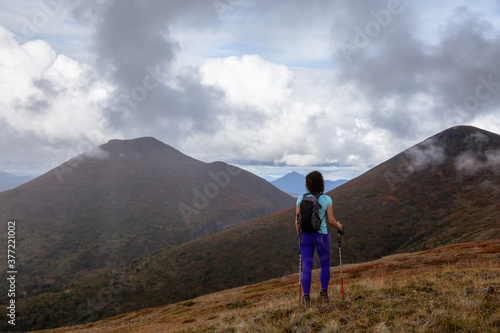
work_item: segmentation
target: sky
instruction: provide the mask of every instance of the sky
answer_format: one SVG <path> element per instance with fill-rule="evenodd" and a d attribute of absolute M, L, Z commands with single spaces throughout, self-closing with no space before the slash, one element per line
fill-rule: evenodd
<path fill-rule="evenodd" d="M 0 171 L 37 176 L 84 152 L 114 139 L 130 139 L 149 135 L 193 157 L 206 162 L 222 161 L 237 165 L 269 180 L 292 171 L 303 173 L 318 169 L 331 180 L 353 178 L 419 142 L 455 125 L 471 125 L 500 134 L 500 1 L 418 0 L 331 1 L 237 0 L 72 0 L 5 0 L 0 3 Z"/>

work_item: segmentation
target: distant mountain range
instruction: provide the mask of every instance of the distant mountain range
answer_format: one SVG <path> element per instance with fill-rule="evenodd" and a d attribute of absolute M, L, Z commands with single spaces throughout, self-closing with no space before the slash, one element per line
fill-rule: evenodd
<path fill-rule="evenodd" d="M 6 231 L 7 220 L 16 220 L 17 249 L 16 256 L 22 265 L 22 272 L 17 283 L 18 288 L 31 295 L 51 290 L 64 283 L 95 270 L 129 264 L 139 257 L 165 247 L 178 245 L 242 222 L 249 218 L 260 217 L 293 204 L 294 199 L 262 179 L 246 171 L 222 162 L 205 163 L 192 158 L 153 138 L 146 137 L 132 140 L 112 140 L 67 162 L 39 177 L 14 189 L 0 193 L 0 220 Z M 0 265 L 6 265 L 6 256 L 0 259 Z M 3 293 L 8 285 L 2 284 L 0 289 Z M 0 278 L 4 278 L 5 272 L 0 272 Z"/>
<path fill-rule="evenodd" d="M 305 187 L 305 175 L 303 175 L 294 171 L 285 175 L 277 180 L 271 181 L 271 185 L 272 184 L 281 190 L 297 198 L 301 193 L 302 194 L 308 191 Z M 332 190 L 348 181 L 347 179 L 340 179 L 335 181 L 325 180 L 325 193 Z"/>
<path fill-rule="evenodd" d="M 444 131 L 410 148 L 354 179 L 327 193 L 333 200 L 335 217 L 344 224 L 346 231 L 342 253 L 345 264 L 365 261 L 396 253 L 432 249 L 445 245 L 500 238 L 500 136 L 474 127 L 460 126 Z M 298 242 L 294 226 L 294 207 L 293 202 L 287 208 L 262 217 L 250 219 L 241 224 L 180 245 L 161 248 L 114 269 L 103 269 L 54 288 L 53 292 L 36 296 L 32 293 L 18 302 L 28 328 L 35 329 L 91 321 L 147 307 L 152 307 L 187 299 L 214 291 L 285 276 L 298 271 Z M 335 231 L 330 229 L 332 253 L 331 264 L 337 265 Z M 103 291 L 110 295 L 104 302 L 97 302 Z M 39 263 L 48 266 L 52 258 L 40 258 Z"/>
<path fill-rule="evenodd" d="M 33 177 L 27 176 L 19 176 L 9 173 L 1 171 L 0 172 L 0 192 L 14 188 L 33 179 Z"/>

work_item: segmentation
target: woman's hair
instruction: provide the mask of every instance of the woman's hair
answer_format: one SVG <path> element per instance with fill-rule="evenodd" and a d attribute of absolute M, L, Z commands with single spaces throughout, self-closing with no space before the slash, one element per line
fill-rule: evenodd
<path fill-rule="evenodd" d="M 318 171 L 312 171 L 306 176 L 306 180 L 305 184 L 308 191 L 313 194 L 323 193 L 324 191 L 324 180 L 322 174 Z"/>

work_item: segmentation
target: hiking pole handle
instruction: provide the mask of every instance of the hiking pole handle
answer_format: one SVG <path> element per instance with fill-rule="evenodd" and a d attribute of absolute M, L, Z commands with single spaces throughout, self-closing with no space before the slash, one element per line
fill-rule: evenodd
<path fill-rule="evenodd" d="M 344 234 L 344 227 L 342 224 L 342 230 L 337 229 L 339 236 Z"/>

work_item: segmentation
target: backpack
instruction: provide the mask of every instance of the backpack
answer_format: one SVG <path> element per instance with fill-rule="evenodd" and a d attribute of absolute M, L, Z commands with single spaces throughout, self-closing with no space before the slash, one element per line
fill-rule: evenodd
<path fill-rule="evenodd" d="M 312 193 L 307 193 L 303 195 L 302 200 L 300 204 L 300 211 L 297 216 L 300 230 L 311 234 L 316 232 L 320 229 L 322 221 L 319 217 L 319 209 L 322 208 L 318 201 L 320 194 L 313 197 L 307 197 L 307 195 Z M 326 211 L 325 214 L 326 217 Z"/>

